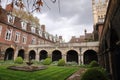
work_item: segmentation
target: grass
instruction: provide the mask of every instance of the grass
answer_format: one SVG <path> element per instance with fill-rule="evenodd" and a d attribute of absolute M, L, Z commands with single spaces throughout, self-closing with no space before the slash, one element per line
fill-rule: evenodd
<path fill-rule="evenodd" d="M 16 71 L 7 69 L 7 67 L 12 65 L 14 64 L 1 64 L 0 67 L 0 80 L 64 80 L 70 76 L 71 75 L 78 70 L 79 70 L 79 67 L 66 67 L 52 66 L 48 66 L 48 68 L 47 69 L 33 72 L 18 71 Z"/>

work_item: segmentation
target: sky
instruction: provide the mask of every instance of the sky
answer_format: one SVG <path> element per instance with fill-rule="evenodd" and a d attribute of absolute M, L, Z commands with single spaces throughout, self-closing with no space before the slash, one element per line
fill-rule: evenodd
<path fill-rule="evenodd" d="M 43 0 L 45 1 L 43 5 L 43 7 L 41 7 L 41 11 L 39 12 L 33 12 L 34 16 L 37 16 L 40 20 L 40 24 L 42 25 L 43 23 L 46 27 L 46 31 L 51 34 L 55 36 L 57 34 L 58 36 L 62 36 L 64 41 L 68 42 L 71 38 L 73 36 L 80 37 L 80 35 L 84 35 L 84 30 L 86 29 L 88 33 L 92 33 L 93 29 L 93 22 L 92 7 L 92 3 L 91 1 L 93 0 L 60 0 L 60 5 L 58 4 L 58 0 L 56 0 L 56 3 L 52 3 L 51 0 Z"/>

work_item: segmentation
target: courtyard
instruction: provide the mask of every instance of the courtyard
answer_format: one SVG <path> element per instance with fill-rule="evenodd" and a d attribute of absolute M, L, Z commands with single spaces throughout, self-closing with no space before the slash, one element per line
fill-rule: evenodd
<path fill-rule="evenodd" d="M 75 66 L 68 66 L 70 67 L 66 66 L 57 66 L 49 65 L 49 66 L 47 65 L 48 68 L 44 70 L 35 71 L 31 72 L 21 71 L 11 70 L 7 68 L 8 66 L 19 65 L 26 65 L 24 64 L 14 64 L 14 62 L 12 61 L 1 61 L 0 64 L 0 80 L 64 80 L 71 76 L 72 74 L 81 69 L 79 68 L 81 67 Z M 38 64 L 36 65 L 40 65 L 42 64 Z"/>

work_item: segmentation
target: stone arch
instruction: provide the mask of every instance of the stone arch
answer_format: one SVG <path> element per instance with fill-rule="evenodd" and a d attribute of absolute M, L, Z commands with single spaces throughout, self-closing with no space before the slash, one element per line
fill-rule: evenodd
<path fill-rule="evenodd" d="M 36 56 L 36 52 L 33 50 L 32 49 L 29 53 L 29 60 L 35 60 Z"/>
<path fill-rule="evenodd" d="M 45 50 L 41 50 L 39 54 L 39 60 L 42 60 L 47 58 L 48 56 L 48 52 Z"/>
<path fill-rule="evenodd" d="M 24 49 L 20 49 L 18 52 L 18 58 L 19 56 L 22 57 L 24 60 L 25 53 Z"/>
<path fill-rule="evenodd" d="M 92 61 L 94 61 L 92 60 L 98 61 L 97 52 L 93 50 L 87 50 L 86 52 L 85 50 L 83 57 L 84 55 L 84 64 L 88 64 Z"/>
<path fill-rule="evenodd" d="M 13 60 L 14 58 L 14 49 L 12 48 L 7 48 L 5 52 L 5 55 L 4 60 Z"/>
<path fill-rule="evenodd" d="M 67 62 L 78 62 L 76 63 L 80 62 L 78 60 L 78 55 L 77 51 L 73 50 L 69 50 L 67 53 Z"/>
<path fill-rule="evenodd" d="M 54 50 L 52 53 L 52 61 L 59 61 L 59 59 L 62 59 L 62 55 L 61 51 L 57 50 Z"/>

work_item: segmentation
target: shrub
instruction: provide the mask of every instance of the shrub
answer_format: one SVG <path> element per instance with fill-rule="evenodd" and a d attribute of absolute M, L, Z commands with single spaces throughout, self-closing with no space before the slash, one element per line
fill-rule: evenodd
<path fill-rule="evenodd" d="M 91 68 L 92 67 L 99 67 L 99 63 L 98 65 L 97 61 L 93 61 L 89 64 Z"/>
<path fill-rule="evenodd" d="M 58 62 L 58 66 L 64 66 L 65 65 L 65 61 L 62 59 L 61 58 Z"/>
<path fill-rule="evenodd" d="M 103 74 L 105 73 L 103 73 L 99 70 L 96 68 L 91 68 L 87 70 L 82 76 L 81 80 L 108 80 L 106 76 Z"/>
<path fill-rule="evenodd" d="M 50 64 L 52 65 L 56 65 L 57 66 L 58 65 L 58 61 L 55 61 Z"/>
<path fill-rule="evenodd" d="M 17 57 L 14 62 L 20 64 L 24 63 L 23 62 L 23 61 L 22 57 Z"/>
<path fill-rule="evenodd" d="M 46 58 L 43 62 L 44 65 L 50 65 L 52 63 L 52 59 L 50 58 Z"/>
<path fill-rule="evenodd" d="M 78 65 L 77 62 L 73 61 L 72 62 L 68 62 L 67 61 L 66 66 L 77 66 Z"/>

